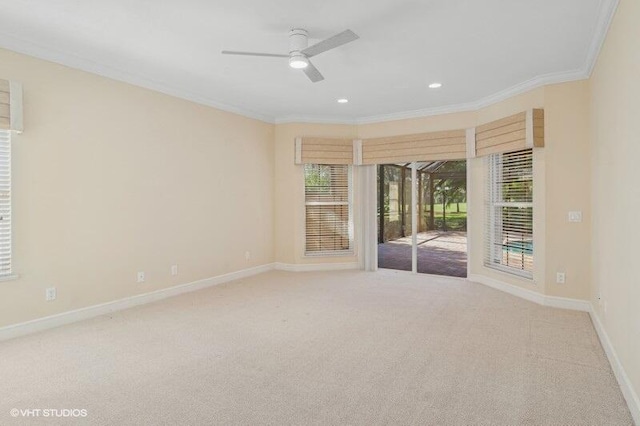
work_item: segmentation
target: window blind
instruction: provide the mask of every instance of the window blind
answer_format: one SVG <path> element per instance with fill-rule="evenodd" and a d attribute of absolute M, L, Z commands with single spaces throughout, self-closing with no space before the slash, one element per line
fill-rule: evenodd
<path fill-rule="evenodd" d="M 532 278 L 533 274 L 534 251 L 533 240 L 533 157 L 532 148 L 508 153 L 494 154 L 487 157 L 488 167 L 488 180 L 486 202 L 486 229 L 485 233 L 486 245 L 484 262 L 486 266 L 512 273 L 528 278 Z"/>
<path fill-rule="evenodd" d="M 353 251 L 353 228 L 352 207 L 351 168 L 347 165 L 330 165 L 304 164 L 306 225 L 305 230 L 306 241 L 305 248 L 305 255 L 348 254 Z"/>
<path fill-rule="evenodd" d="M 11 209 L 11 149 L 10 132 L 6 130 L 0 130 L 0 278 L 12 275 L 12 264 L 11 260 L 12 244 Z"/>

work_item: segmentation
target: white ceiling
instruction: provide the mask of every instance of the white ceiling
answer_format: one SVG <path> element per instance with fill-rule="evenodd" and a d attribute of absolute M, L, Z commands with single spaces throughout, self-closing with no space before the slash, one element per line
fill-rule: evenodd
<path fill-rule="evenodd" d="M 201 0 L 0 0 L 0 46 L 24 53 L 268 121 L 299 121 L 366 122 L 475 108 L 542 84 L 588 77 L 618 0 Z M 308 29 L 311 44 L 346 29 L 352 29 L 361 39 L 313 58 L 313 62 L 327 80 L 312 84 L 302 72 L 288 68 L 286 59 L 220 55 L 221 50 L 244 50 L 260 52 L 288 53 L 288 32 L 293 26 Z M 436 81 L 444 83 L 442 89 L 428 90 L 427 84 Z M 351 102 L 341 105 L 335 100 L 346 96 Z"/>

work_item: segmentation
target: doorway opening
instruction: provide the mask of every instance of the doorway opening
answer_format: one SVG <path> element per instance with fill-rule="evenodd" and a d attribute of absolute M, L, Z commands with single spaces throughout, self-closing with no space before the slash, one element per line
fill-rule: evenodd
<path fill-rule="evenodd" d="M 378 267 L 383 268 L 459 277 L 467 277 L 467 198 L 466 161 L 441 161 L 380 165 L 377 169 L 377 195 Z M 416 213 L 412 214 L 413 193 L 416 197 L 415 204 Z M 412 166 L 416 169 L 413 175 Z M 412 226 L 415 219 L 416 227 Z"/>

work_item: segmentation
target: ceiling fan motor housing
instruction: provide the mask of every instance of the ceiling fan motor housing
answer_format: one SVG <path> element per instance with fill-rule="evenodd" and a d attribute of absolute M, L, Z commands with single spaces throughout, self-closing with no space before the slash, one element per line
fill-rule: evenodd
<path fill-rule="evenodd" d="M 298 54 L 303 54 L 300 52 L 308 47 L 308 34 L 306 30 L 302 29 L 295 28 L 290 31 L 289 35 L 290 47 L 290 53 L 292 56 Z"/>
<path fill-rule="evenodd" d="M 289 34 L 290 46 L 290 52 L 289 64 L 292 68 L 297 69 L 307 68 L 309 62 L 306 56 L 302 51 L 304 49 L 308 46 L 308 34 L 306 30 L 302 29 L 292 29 Z"/>

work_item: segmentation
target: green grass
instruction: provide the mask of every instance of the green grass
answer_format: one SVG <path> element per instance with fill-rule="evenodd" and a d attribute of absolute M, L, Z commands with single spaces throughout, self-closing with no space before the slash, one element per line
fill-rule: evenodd
<path fill-rule="evenodd" d="M 457 207 L 455 203 L 451 203 L 446 210 L 446 225 L 448 230 L 455 231 L 462 231 L 466 230 L 466 219 L 467 221 L 466 203 L 460 203 L 460 212 L 457 212 Z M 434 222 L 435 229 L 444 229 L 442 209 L 442 204 L 434 204 Z M 394 216 L 392 221 L 388 214 L 385 216 L 386 226 L 390 226 L 389 222 L 397 223 L 401 220 L 399 215 Z M 429 223 L 429 211 L 423 211 L 421 212 L 423 223 Z"/>
<path fill-rule="evenodd" d="M 467 221 L 466 203 L 460 203 L 460 212 L 457 212 L 457 207 L 455 203 L 453 203 L 446 207 L 446 225 L 448 230 L 453 231 L 462 231 L 466 230 L 466 219 Z M 434 204 L 434 211 L 435 229 L 443 229 L 444 227 L 443 219 L 442 204 Z M 429 217 L 429 211 L 423 211 L 422 214 L 428 223 Z"/>
<path fill-rule="evenodd" d="M 459 203 L 460 209 L 460 213 L 457 213 L 457 207 L 455 203 L 453 203 L 447 206 L 446 211 L 447 216 L 450 216 L 451 214 L 460 216 L 461 217 L 466 217 L 466 203 Z M 434 212 L 435 216 L 442 216 L 442 204 L 434 204 Z M 428 211 L 424 211 L 424 214 L 428 214 Z"/>

